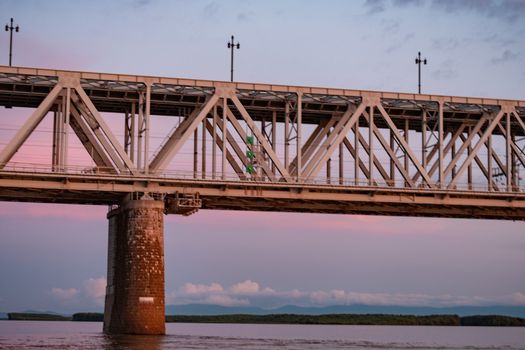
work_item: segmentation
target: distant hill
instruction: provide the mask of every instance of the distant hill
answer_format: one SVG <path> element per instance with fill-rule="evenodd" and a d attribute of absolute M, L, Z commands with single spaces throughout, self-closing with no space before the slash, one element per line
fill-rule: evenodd
<path fill-rule="evenodd" d="M 412 315 L 420 316 L 425 315 L 456 315 L 460 316 L 483 315 L 498 315 L 525 318 L 525 307 L 519 306 L 479 306 L 435 307 L 419 307 L 397 306 L 346 305 L 338 305 L 323 307 L 306 307 L 291 305 L 284 306 L 273 309 L 265 309 L 257 307 L 228 307 L 216 305 L 202 304 L 188 304 L 184 305 L 170 305 L 166 306 L 166 315 L 222 315 L 243 314 L 256 315 L 279 314 L 295 314 L 312 315 L 335 314 L 369 314 Z"/>

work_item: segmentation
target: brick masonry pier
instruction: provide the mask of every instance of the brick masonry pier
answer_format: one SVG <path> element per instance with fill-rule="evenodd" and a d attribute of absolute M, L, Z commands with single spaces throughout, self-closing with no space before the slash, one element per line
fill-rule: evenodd
<path fill-rule="evenodd" d="M 163 228 L 164 202 L 143 197 L 139 200 L 126 200 L 118 208 L 111 210 L 108 214 L 109 227 L 107 283 L 104 316 L 104 333 L 111 334 L 165 334 L 165 312 Z"/>

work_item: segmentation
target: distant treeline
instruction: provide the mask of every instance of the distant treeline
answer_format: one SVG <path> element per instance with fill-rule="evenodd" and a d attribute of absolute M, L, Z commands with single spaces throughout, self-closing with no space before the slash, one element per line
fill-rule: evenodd
<path fill-rule="evenodd" d="M 513 317 L 494 315 L 472 316 L 460 317 L 456 315 L 432 315 L 426 316 L 404 315 L 370 314 L 336 314 L 314 315 L 280 314 L 260 315 L 234 314 L 232 315 L 213 315 L 209 316 L 177 315 L 166 316 L 166 322 L 191 323 L 228 323 L 259 324 L 307 324 L 330 325 L 395 325 L 418 326 L 468 326 L 525 327 L 525 319 Z M 8 313 L 9 320 L 65 321 L 82 321 L 103 322 L 103 313 L 75 313 L 70 317 L 53 314 L 23 313 Z"/>
<path fill-rule="evenodd" d="M 71 320 L 71 317 L 67 317 L 62 315 L 54 314 L 27 313 L 8 313 L 8 320 L 19 320 L 42 321 L 67 321 Z"/>
<path fill-rule="evenodd" d="M 239 323 L 262 324 L 314 324 L 337 325 L 403 325 L 426 326 L 502 326 L 525 327 L 525 319 L 512 317 L 494 315 L 474 316 L 460 317 L 456 315 L 440 315 L 418 316 L 411 315 L 357 314 L 338 314 L 316 315 L 279 314 L 269 315 L 253 315 L 240 314 L 236 315 L 198 316 L 185 315 L 166 316 L 166 322 L 197 323 Z"/>

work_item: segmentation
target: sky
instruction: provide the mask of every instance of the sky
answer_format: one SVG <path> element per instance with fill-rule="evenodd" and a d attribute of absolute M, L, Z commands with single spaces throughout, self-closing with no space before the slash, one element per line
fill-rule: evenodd
<path fill-rule="evenodd" d="M 239 81 L 408 92 L 417 92 L 417 67 L 413 62 L 419 50 L 429 63 L 422 67 L 422 89 L 425 93 L 525 100 L 525 21 L 525 0 L 473 0 L 239 1 L 50 1 L 2 0 L 0 12 L 5 23 L 13 16 L 21 31 L 15 34 L 13 64 L 23 66 L 220 80 L 229 80 L 229 52 L 225 45 L 232 34 L 242 47 L 235 52 L 235 79 Z M 364 304 L 427 306 L 475 305 L 525 305 L 525 233 L 523 222 L 477 220 L 404 218 L 366 216 L 210 211 L 201 211 L 189 217 L 165 216 L 166 292 L 167 304 L 204 303 L 274 307 L 289 304 L 316 306 L 359 303 Z M 49 310 L 64 312 L 102 311 L 107 261 L 107 207 L 30 204 L 0 202 L 0 311 Z M 15 131 L 11 118 L 28 115 L 28 111 L 0 109 L 0 145 L 4 145 Z M 7 65 L 8 32 L 0 32 L 0 64 Z M 40 139 L 27 140 L 38 148 Z"/>

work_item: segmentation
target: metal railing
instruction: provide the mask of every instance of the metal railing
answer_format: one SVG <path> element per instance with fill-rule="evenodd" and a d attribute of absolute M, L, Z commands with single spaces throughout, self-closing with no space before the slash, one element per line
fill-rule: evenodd
<path fill-rule="evenodd" d="M 146 174 L 145 173 L 133 174 L 129 171 L 116 172 L 114 168 L 96 167 L 73 165 L 59 168 L 44 164 L 36 163 L 24 163 L 10 162 L 6 164 L 0 164 L 0 173 L 14 173 L 56 175 L 66 176 L 71 175 L 124 177 L 129 178 L 175 180 L 180 180 L 196 182 L 231 182 L 245 184 L 268 184 L 291 185 L 310 185 L 334 188 L 344 188 L 377 189 L 416 190 L 427 191 L 431 190 L 442 191 L 481 192 L 510 193 L 525 193 L 525 185 L 515 185 L 508 188 L 504 185 L 498 184 L 498 188 L 490 188 L 487 183 L 479 182 L 470 184 L 466 183 L 459 183 L 449 190 L 447 182 L 440 188 L 438 183 L 433 189 L 424 182 L 419 182 L 410 187 L 405 180 L 398 179 L 394 181 L 378 179 L 371 181 L 367 179 L 344 178 L 334 177 L 329 179 L 325 177 L 317 177 L 313 179 L 293 177 L 294 183 L 282 182 L 280 175 L 272 179 L 266 176 L 252 177 L 245 173 L 246 179 L 240 179 L 239 175 L 233 172 L 224 174 L 220 173 L 213 177 L 211 173 L 191 170 L 164 170 Z"/>

